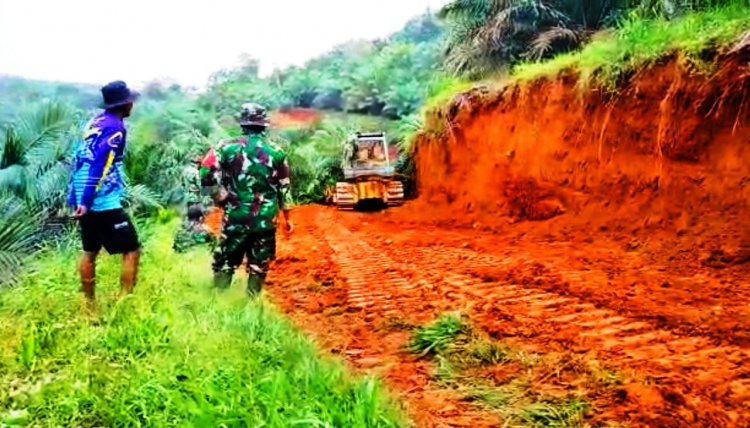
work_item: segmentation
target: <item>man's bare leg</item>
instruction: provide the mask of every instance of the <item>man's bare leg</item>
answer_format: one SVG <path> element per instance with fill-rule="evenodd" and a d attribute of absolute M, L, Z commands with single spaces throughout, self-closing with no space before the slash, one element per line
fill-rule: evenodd
<path fill-rule="evenodd" d="M 137 276 L 139 264 L 140 252 L 141 251 L 137 250 L 123 254 L 122 268 L 121 273 L 121 296 L 124 297 L 124 296 L 132 293 L 137 280 Z"/>
<path fill-rule="evenodd" d="M 80 261 L 78 263 L 78 271 L 81 276 L 81 290 L 86 298 L 86 308 L 89 312 L 95 310 L 96 302 L 96 257 L 100 253 L 97 251 L 84 251 Z"/>
<path fill-rule="evenodd" d="M 79 263 L 79 270 L 81 281 L 82 290 L 89 304 L 95 303 L 95 268 L 98 252 L 84 252 Z"/>

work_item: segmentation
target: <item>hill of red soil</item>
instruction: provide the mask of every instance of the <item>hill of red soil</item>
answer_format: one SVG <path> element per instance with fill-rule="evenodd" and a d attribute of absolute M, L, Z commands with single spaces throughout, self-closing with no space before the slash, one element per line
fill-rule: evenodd
<path fill-rule="evenodd" d="M 544 233 L 578 234 L 582 240 L 599 235 L 614 236 L 626 241 L 648 241 L 652 249 L 676 257 L 721 264 L 731 261 L 746 233 L 750 174 L 750 109 L 747 105 L 750 88 L 750 48 L 719 57 L 717 71 L 708 78 L 673 58 L 632 76 L 616 94 L 591 91 L 583 93 L 573 77 L 507 88 L 499 93 L 476 90 L 456 97 L 448 108 L 434 120 L 448 128 L 441 137 L 422 135 L 416 149 L 420 205 L 441 206 L 439 219 L 452 223 L 494 227 L 520 220 L 551 220 L 542 227 L 529 227 Z"/>
<path fill-rule="evenodd" d="M 322 119 L 323 115 L 320 111 L 314 109 L 294 108 L 295 109 L 279 110 L 272 113 L 270 119 L 271 123 L 274 128 L 284 128 L 307 127 Z"/>

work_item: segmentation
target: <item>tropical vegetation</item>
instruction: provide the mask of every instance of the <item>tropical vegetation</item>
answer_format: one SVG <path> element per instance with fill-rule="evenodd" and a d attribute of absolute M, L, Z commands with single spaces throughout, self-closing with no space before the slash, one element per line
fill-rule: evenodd
<path fill-rule="evenodd" d="M 403 424 L 403 417 L 375 380 L 351 377 L 334 362 L 320 359 L 312 346 L 263 301 L 249 308 L 235 296 L 210 293 L 206 271 L 207 253 L 193 254 L 198 263 L 185 264 L 168 249 L 174 213 L 183 209 L 192 163 L 214 143 L 239 131 L 233 118 L 240 103 L 252 100 L 282 110 L 301 108 L 323 111 L 322 120 L 273 131 L 272 138 L 286 149 L 292 165 L 293 193 L 297 203 L 324 202 L 328 188 L 340 177 L 340 142 L 354 130 L 385 130 L 400 147 L 399 171 L 408 179 L 413 173 L 412 137 L 426 126 L 431 111 L 446 104 L 454 95 L 486 82 L 521 83 L 570 71 L 591 83 L 613 87 L 622 76 L 672 53 L 697 64 L 706 60 L 706 51 L 737 42 L 750 28 L 750 0 L 453 0 L 440 10 L 415 17 L 400 31 L 380 40 L 346 42 L 304 64 L 260 76 L 258 59 L 246 58 L 241 66 L 216 72 L 204 90 L 196 94 L 172 82 L 153 81 L 144 88 L 144 97 L 129 120 L 129 146 L 126 161 L 128 188 L 127 207 L 140 222 L 148 247 L 144 259 L 143 292 L 118 304 L 106 303 L 99 324 L 93 327 L 70 303 L 75 299 L 74 249 L 70 239 L 74 226 L 64 211 L 72 149 L 84 122 L 93 112 L 99 97 L 96 86 L 43 82 L 0 76 L 0 289 L 0 382 L 10 387 L 0 390 L 0 425 L 77 426 L 173 425 L 220 426 L 393 426 Z M 116 283 L 114 260 L 108 258 L 101 271 L 103 285 Z"/>

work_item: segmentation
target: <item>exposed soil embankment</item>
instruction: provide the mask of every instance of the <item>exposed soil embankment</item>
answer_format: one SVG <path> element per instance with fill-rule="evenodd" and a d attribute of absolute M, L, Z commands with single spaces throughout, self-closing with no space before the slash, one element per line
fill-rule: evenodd
<path fill-rule="evenodd" d="M 447 208 L 440 210 L 459 223 L 501 224 L 513 220 L 543 220 L 555 217 L 551 224 L 574 229 L 617 232 L 629 236 L 668 230 L 671 236 L 693 236 L 692 246 L 701 251 L 706 262 L 728 260 L 721 246 L 737 247 L 743 234 L 739 226 L 747 224 L 750 174 L 750 48 L 742 46 L 714 58 L 715 70 L 703 74 L 675 56 L 629 77 L 615 92 L 581 88 L 578 78 L 570 75 L 522 86 L 515 85 L 500 91 L 477 89 L 455 97 L 450 105 L 428 119 L 441 132 L 427 132 L 419 137 L 416 149 L 420 202 Z"/>

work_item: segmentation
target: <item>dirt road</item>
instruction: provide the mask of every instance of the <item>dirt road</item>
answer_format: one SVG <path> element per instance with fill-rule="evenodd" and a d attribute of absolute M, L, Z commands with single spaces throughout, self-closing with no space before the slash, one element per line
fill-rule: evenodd
<path fill-rule="evenodd" d="M 300 224 L 298 233 L 281 242 L 279 260 L 272 275 L 271 294 L 300 325 L 315 336 L 329 350 L 348 359 L 355 367 L 381 374 L 408 404 L 410 412 L 420 426 L 500 426 L 503 413 L 436 382 L 434 363 L 403 351 L 410 332 L 392 325 L 420 325 L 447 311 L 463 311 L 480 330 L 523 351 L 555 356 L 555 361 L 531 383 L 538 394 L 582 396 L 595 407 L 588 422 L 595 425 L 613 421 L 634 426 L 749 426 L 750 378 L 748 339 L 748 285 L 740 281 L 744 271 L 661 266 L 647 253 L 602 239 L 582 241 L 551 239 L 515 232 L 484 232 L 468 229 L 446 228 L 416 222 L 404 223 L 398 213 L 340 213 L 328 207 L 302 207 L 295 215 Z M 524 374 L 524 369 L 505 366 L 500 377 L 497 368 L 486 370 L 480 375 L 501 386 Z M 588 371 L 570 367 L 601 365 L 616 374 L 617 382 L 596 383 Z"/>

